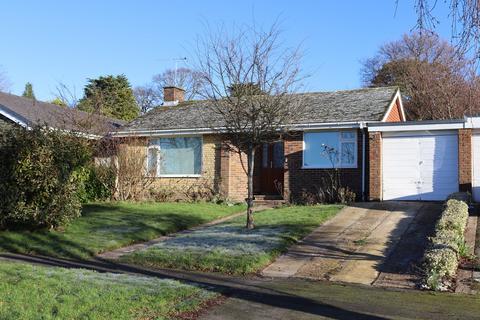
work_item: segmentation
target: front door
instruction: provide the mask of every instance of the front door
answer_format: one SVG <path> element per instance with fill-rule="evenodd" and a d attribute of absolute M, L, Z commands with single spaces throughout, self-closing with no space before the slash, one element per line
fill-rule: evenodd
<path fill-rule="evenodd" d="M 284 171 L 284 146 L 283 141 L 269 144 L 264 144 L 262 148 L 262 157 L 260 174 L 261 186 L 261 193 L 268 195 L 283 195 Z"/>

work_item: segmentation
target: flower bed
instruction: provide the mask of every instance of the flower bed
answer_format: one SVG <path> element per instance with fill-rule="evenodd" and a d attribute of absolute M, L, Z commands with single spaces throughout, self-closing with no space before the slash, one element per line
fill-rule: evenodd
<path fill-rule="evenodd" d="M 455 276 L 458 267 L 459 261 L 465 251 L 465 244 L 464 233 L 466 228 L 468 217 L 468 207 L 467 202 L 468 197 L 462 194 L 455 194 L 450 196 L 438 221 L 435 228 L 435 236 L 430 239 L 430 246 L 425 255 L 425 287 L 432 290 L 444 290 L 448 289 L 449 280 Z"/>

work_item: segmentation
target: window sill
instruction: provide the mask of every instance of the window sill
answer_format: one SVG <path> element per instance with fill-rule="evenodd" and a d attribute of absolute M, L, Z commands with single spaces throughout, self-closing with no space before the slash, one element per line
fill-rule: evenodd
<path fill-rule="evenodd" d="M 309 167 L 302 166 L 301 168 L 302 170 L 317 169 L 329 170 L 336 169 L 356 169 L 359 167 L 357 166 L 350 166 L 334 167 L 319 167 L 307 166 Z"/>
<path fill-rule="evenodd" d="M 166 175 L 160 175 L 154 177 L 156 178 L 199 178 L 203 176 L 200 174 L 164 174 Z"/>

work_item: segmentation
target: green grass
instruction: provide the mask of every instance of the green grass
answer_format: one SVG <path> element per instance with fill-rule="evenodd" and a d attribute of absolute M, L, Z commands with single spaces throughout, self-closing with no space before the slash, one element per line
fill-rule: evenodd
<path fill-rule="evenodd" d="M 255 214 L 256 229 L 252 230 L 245 230 L 245 217 L 239 217 L 219 225 L 208 227 L 161 242 L 145 250 L 139 251 L 122 257 L 121 261 L 151 267 L 220 272 L 232 274 L 246 274 L 256 272 L 262 269 L 293 244 L 309 233 L 316 227 L 333 216 L 340 210 L 341 206 L 333 205 L 323 206 L 293 206 L 259 212 Z"/>
<path fill-rule="evenodd" d="M 195 312 L 208 300 L 216 298 L 218 294 L 198 287 L 171 280 L 105 273 L 76 269 L 51 268 L 35 266 L 17 263 L 0 262 L 0 319 L 171 319 L 184 313 Z"/>
<path fill-rule="evenodd" d="M 4 251 L 28 254 L 37 254 L 74 259 L 86 259 L 98 253 L 110 250 L 138 242 L 150 240 L 156 237 L 178 231 L 244 210 L 244 205 L 229 206 L 206 203 L 140 203 L 113 202 L 84 205 L 82 216 L 74 221 L 63 231 L 46 231 L 24 232 L 6 231 L 0 232 L 0 251 Z"/>

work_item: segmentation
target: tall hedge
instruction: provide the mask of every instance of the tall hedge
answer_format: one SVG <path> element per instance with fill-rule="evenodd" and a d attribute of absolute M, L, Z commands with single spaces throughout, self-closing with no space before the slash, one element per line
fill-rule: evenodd
<path fill-rule="evenodd" d="M 91 150 L 86 140 L 54 130 L 45 130 L 38 127 L 30 130 L 19 128 L 15 128 L 6 132 L 2 137 L 0 149 L 0 228 L 55 228 L 66 224 L 80 215 L 81 205 L 77 192 L 79 181 L 74 172 L 89 162 L 91 158 Z"/>

